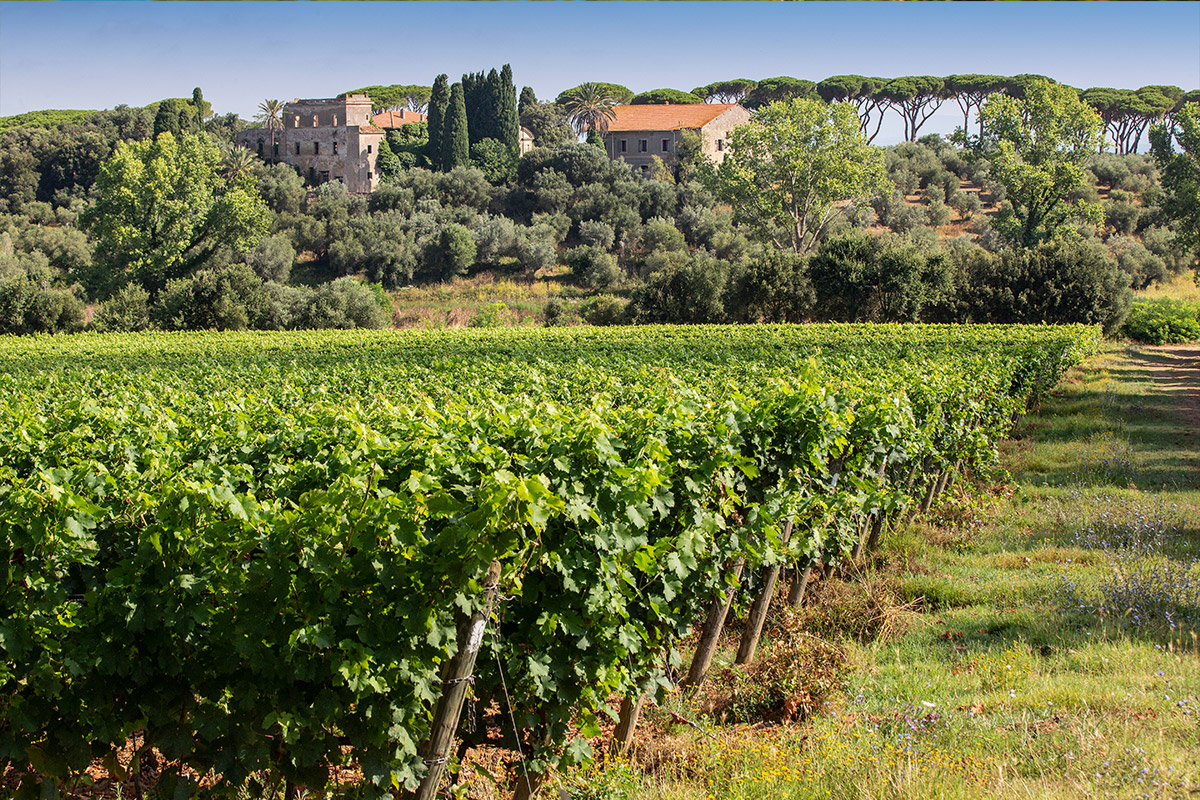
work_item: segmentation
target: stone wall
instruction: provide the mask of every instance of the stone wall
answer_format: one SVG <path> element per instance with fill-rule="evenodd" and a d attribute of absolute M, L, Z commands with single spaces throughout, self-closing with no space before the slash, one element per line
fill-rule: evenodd
<path fill-rule="evenodd" d="M 344 99 L 295 100 L 285 105 L 282 117 L 284 127 L 273 135 L 269 129 L 249 129 L 238 134 L 236 142 L 270 161 L 287 163 L 295 167 L 307 178 L 314 182 L 337 180 L 343 182 L 351 193 L 368 194 L 379 184 L 376 168 L 379 146 L 385 135 L 384 131 L 371 125 L 371 101 L 366 95 L 354 95 Z M 259 147 L 260 140 L 264 144 L 260 153 Z"/>

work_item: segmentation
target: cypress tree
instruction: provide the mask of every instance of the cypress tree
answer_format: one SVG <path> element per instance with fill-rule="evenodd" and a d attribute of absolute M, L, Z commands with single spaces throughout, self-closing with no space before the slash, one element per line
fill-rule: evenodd
<path fill-rule="evenodd" d="M 508 147 L 511 153 L 519 156 L 520 136 L 520 126 L 515 86 L 512 79 L 512 72 L 510 64 L 505 64 L 501 70 L 497 109 L 498 113 L 497 138 Z"/>
<path fill-rule="evenodd" d="M 180 115 L 182 110 L 178 101 L 172 97 L 160 102 L 155 117 L 153 125 L 153 132 L 155 136 L 164 132 L 170 132 L 177 139 L 180 135 Z"/>
<path fill-rule="evenodd" d="M 193 91 L 192 98 L 192 103 L 195 107 L 195 130 L 203 130 L 203 126 L 205 113 L 205 102 L 200 88 L 196 87 Z"/>
<path fill-rule="evenodd" d="M 427 121 L 429 136 L 429 141 L 426 155 L 434 171 L 442 170 L 442 159 L 444 121 L 450 102 L 450 92 L 447 74 L 442 74 L 437 76 L 432 87 L 427 116 Z"/>
<path fill-rule="evenodd" d="M 451 88 L 449 106 L 445 117 L 442 141 L 443 146 L 441 161 L 442 171 L 449 171 L 456 167 L 469 165 L 469 140 L 466 107 L 462 83 L 455 83 Z"/>
<path fill-rule="evenodd" d="M 519 99 L 518 110 L 519 117 L 524 117 L 527 110 L 537 105 L 538 103 L 534 90 L 527 86 L 522 88 Z M 510 75 L 511 80 L 511 70 L 509 70 Z"/>

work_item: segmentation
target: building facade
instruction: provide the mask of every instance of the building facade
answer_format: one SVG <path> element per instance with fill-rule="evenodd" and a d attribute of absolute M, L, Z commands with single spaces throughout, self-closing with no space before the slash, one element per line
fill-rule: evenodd
<path fill-rule="evenodd" d="M 750 121 L 750 111 L 737 104 L 665 104 L 661 105 L 624 105 L 615 107 L 616 118 L 610 122 L 604 137 L 606 150 L 610 158 L 623 161 L 640 172 L 648 172 L 656 155 L 669 165 L 676 161 L 679 142 L 683 131 L 692 130 L 700 133 L 702 153 L 718 163 L 723 160 L 729 135 L 733 128 Z"/>
<path fill-rule="evenodd" d="M 284 106 L 281 129 L 257 128 L 244 130 L 237 135 L 236 142 L 272 163 L 287 163 L 295 167 L 313 183 L 335 180 L 343 182 L 351 193 L 370 194 L 380 181 L 375 167 L 380 144 L 386 132 L 372 123 L 370 98 L 365 93 L 333 99 L 296 99 Z"/>

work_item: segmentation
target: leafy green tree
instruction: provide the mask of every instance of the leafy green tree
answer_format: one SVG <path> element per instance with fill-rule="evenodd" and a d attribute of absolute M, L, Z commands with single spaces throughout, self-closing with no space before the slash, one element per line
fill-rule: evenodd
<path fill-rule="evenodd" d="M 814 98 L 816 84 L 811 81 L 784 76 L 762 79 L 744 97 L 742 101 L 747 108 L 756 109 L 775 102 L 784 102 L 796 98 Z"/>
<path fill-rule="evenodd" d="M 698 87 L 692 90 L 692 94 L 702 98 L 707 103 L 740 103 L 757 86 L 757 81 L 744 78 L 734 79 L 714 82 L 704 86 Z"/>
<path fill-rule="evenodd" d="M 849 200 L 863 200 L 890 188 L 882 152 L 868 144 L 861 131 L 857 114 L 849 104 L 837 103 L 827 106 L 819 100 L 797 98 L 788 102 L 769 105 L 759 111 L 749 123 L 733 129 L 725 159 L 708 180 L 718 197 L 731 205 L 738 220 L 753 226 L 764 240 L 797 253 L 806 253 L 813 247 L 832 218 L 839 212 L 834 203 Z"/>
<path fill-rule="evenodd" d="M 690 93 L 675 89 L 661 88 L 637 94 L 630 101 L 630 105 L 675 104 L 699 104 L 704 102 L 702 98 Z"/>
<path fill-rule="evenodd" d="M 441 74 L 436 77 L 431 90 L 431 97 L 428 109 L 427 120 L 429 139 L 427 158 L 433 170 L 443 170 L 442 153 L 444 136 L 443 131 L 445 118 L 450 106 L 450 91 L 447 74 Z"/>
<path fill-rule="evenodd" d="M 184 277 L 205 264 L 220 248 L 251 249 L 261 237 L 269 225 L 269 211 L 249 179 L 231 183 L 220 177 L 221 153 L 205 136 L 188 135 L 179 139 L 166 132 L 153 140 L 122 144 L 103 165 L 96 183 L 97 201 L 80 216 L 80 224 L 97 239 L 96 256 L 100 272 L 94 286 L 103 297 L 131 281 L 141 284 L 154 296 L 170 280 Z"/>
<path fill-rule="evenodd" d="M 391 110 L 407 109 L 423 114 L 431 101 L 431 86 L 393 84 L 391 85 L 374 85 L 343 92 L 341 96 L 356 94 L 367 94 L 372 99 L 372 112 L 376 114 Z"/>
<path fill-rule="evenodd" d="M 839 75 L 830 77 L 817 84 L 816 93 L 827 102 L 848 102 L 853 106 L 860 119 L 860 128 L 866 136 L 868 144 L 873 141 L 879 133 L 886 105 L 879 90 L 889 81 L 881 78 L 856 75 Z"/>
<path fill-rule="evenodd" d="M 769 250 L 760 257 L 751 259 L 733 279 L 725 303 L 728 312 L 735 321 L 750 323 L 801 323 L 809 317 L 815 297 L 804 258 L 794 253 L 776 250 Z"/>
<path fill-rule="evenodd" d="M 513 181 L 516 174 L 516 165 L 517 159 L 515 153 L 498 140 L 489 138 L 471 145 L 470 150 L 471 164 L 482 171 L 488 182 L 494 185 L 503 185 Z"/>
<path fill-rule="evenodd" d="M 982 138 L 967 137 L 963 131 L 955 137 L 991 163 L 991 177 L 1006 188 L 1007 201 L 992 225 L 1008 240 L 1025 247 L 1072 232 L 1078 219 L 1098 225 L 1103 219 L 1103 208 L 1075 196 L 1090 184 L 1085 167 L 1099 143 L 1102 124 L 1099 115 L 1070 87 L 1045 81 L 1035 81 L 1026 86 L 1024 100 L 1003 94 L 990 97 L 980 112 L 984 130 Z"/>
<path fill-rule="evenodd" d="M 382 180 L 392 180 L 398 176 L 402 170 L 400 159 L 395 154 L 386 139 L 379 143 L 379 149 L 376 164 L 376 169 Z"/>
<path fill-rule="evenodd" d="M 585 83 L 560 95 L 558 102 L 565 112 L 567 118 L 579 133 L 605 132 L 610 122 L 617 117 L 614 108 L 618 103 L 617 98 L 601 84 L 593 83 Z"/>
<path fill-rule="evenodd" d="M 155 115 L 153 132 L 155 136 L 165 132 L 177 137 L 181 134 L 180 121 L 180 116 L 185 110 L 179 100 L 171 97 L 160 102 Z"/>
<path fill-rule="evenodd" d="M 211 115 L 211 105 L 204 100 L 200 86 L 193 89 L 192 102 L 194 117 L 194 126 L 193 130 L 198 131 L 203 130 L 205 120 Z"/>
<path fill-rule="evenodd" d="M 464 96 L 464 89 L 460 83 L 456 83 L 451 87 L 450 102 L 444 123 L 442 135 L 441 169 L 446 172 L 456 167 L 469 165 L 469 136 L 467 114 Z"/>
<path fill-rule="evenodd" d="M 444 280 L 465 274 L 476 261 L 477 247 L 470 231 L 462 225 L 455 223 L 442 227 L 435 238 L 430 241 L 425 260 L 431 277 L 437 280 Z"/>
<path fill-rule="evenodd" d="M 577 137 L 562 107 L 555 103 L 536 103 L 524 106 L 521 115 L 521 125 L 528 129 L 533 136 L 535 145 L 539 147 L 548 147 L 575 142 Z"/>
<path fill-rule="evenodd" d="M 809 261 L 808 276 L 815 291 L 814 316 L 821 320 L 853 322 L 921 322 L 925 311 L 943 301 L 953 290 L 953 268 L 949 258 L 941 252 L 928 253 L 900 237 L 876 237 L 857 230 L 828 240 Z"/>
<path fill-rule="evenodd" d="M 1164 196 L 1161 202 L 1163 214 L 1175 222 L 1174 226 L 1179 243 L 1192 251 L 1195 256 L 1200 256 L 1200 102 L 1191 102 L 1175 114 L 1173 123 L 1153 127 L 1150 136 L 1152 152 L 1160 170 Z"/>

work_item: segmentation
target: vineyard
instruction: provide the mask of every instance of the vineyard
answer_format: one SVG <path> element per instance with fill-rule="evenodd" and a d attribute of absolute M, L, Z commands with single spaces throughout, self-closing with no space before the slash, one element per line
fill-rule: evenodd
<path fill-rule="evenodd" d="M 516 793 L 527 797 L 550 766 L 588 760 L 611 696 L 626 697 L 616 737 L 629 737 L 641 699 L 701 683 L 735 594 L 746 599 L 739 662 L 752 661 L 781 567 L 798 574 L 870 554 L 889 530 L 926 508 L 959 475 L 989 464 L 1014 421 L 1100 344 L 1093 327 L 809 325 L 534 329 L 528 330 L 110 335 L 0 339 L 0 763 L 31 767 L 46 780 L 21 786 L 31 796 L 73 783 L 98 759 L 119 774 L 116 752 L 132 741 L 177 766 L 164 780 L 183 798 L 196 789 L 226 797 L 263 775 L 321 788 L 338 765 L 354 764 L 363 797 L 431 796 L 454 735 L 482 737 L 498 727 L 504 745 L 521 751 L 529 771 Z M 697 655 L 685 665 L 677 646 L 690 632 L 699 638 Z M 788 599 L 802 600 L 803 578 Z"/>

